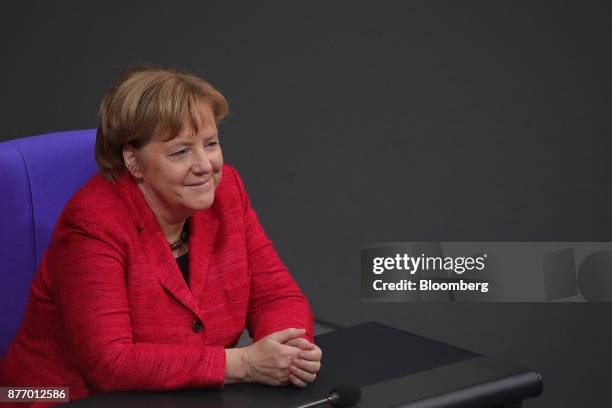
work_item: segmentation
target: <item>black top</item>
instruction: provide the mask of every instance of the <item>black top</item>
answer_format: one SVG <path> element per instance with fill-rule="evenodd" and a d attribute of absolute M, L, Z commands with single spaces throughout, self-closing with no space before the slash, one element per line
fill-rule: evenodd
<path fill-rule="evenodd" d="M 189 286 L 188 273 L 188 252 L 187 252 L 175 259 L 181 272 L 188 286 Z"/>
<path fill-rule="evenodd" d="M 188 287 L 189 286 L 188 271 L 188 252 L 175 259 L 181 272 Z M 189 229 L 190 220 L 191 219 L 187 218 L 184 223 L 182 232 L 181 233 L 181 238 L 184 242 L 183 246 L 184 245 L 188 245 Z"/>

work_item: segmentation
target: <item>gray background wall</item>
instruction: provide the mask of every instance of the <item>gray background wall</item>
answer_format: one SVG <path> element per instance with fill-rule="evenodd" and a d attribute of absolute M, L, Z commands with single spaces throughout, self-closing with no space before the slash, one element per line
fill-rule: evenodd
<path fill-rule="evenodd" d="M 376 304 L 360 302 L 359 246 L 364 241 L 610 241 L 612 218 L 610 111 L 612 59 L 612 10 L 609 2 L 513 1 L 298 2 L 154 2 L 22 2 L 1 12 L 2 85 L 0 138 L 4 140 L 54 131 L 95 127 L 97 105 L 107 85 L 131 63 L 169 64 L 200 74 L 227 95 L 233 113 L 221 128 L 225 158 L 240 170 L 259 216 L 281 255 L 308 296 L 317 316 L 343 325 L 374 320 L 539 370 L 545 377 L 545 393 L 526 407 L 566 407 L 601 406 L 610 401 L 612 354 L 612 304 Z"/>

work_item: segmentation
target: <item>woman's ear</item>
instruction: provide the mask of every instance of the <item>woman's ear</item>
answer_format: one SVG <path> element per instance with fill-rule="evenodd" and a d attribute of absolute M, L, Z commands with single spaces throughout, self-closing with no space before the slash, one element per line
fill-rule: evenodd
<path fill-rule="evenodd" d="M 125 165 L 128 170 L 136 180 L 142 178 L 142 171 L 138 163 L 136 154 L 137 154 L 136 150 L 131 144 L 127 144 L 123 146 L 122 152 Z"/>

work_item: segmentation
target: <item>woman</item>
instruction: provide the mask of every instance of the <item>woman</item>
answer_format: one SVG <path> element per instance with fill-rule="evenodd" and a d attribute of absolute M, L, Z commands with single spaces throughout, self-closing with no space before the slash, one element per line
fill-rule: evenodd
<path fill-rule="evenodd" d="M 314 380 L 320 367 L 321 351 L 313 342 L 312 314 L 307 301 L 281 261 L 259 223 L 236 169 L 224 164 L 217 127 L 229 110 L 224 97 L 204 80 L 178 71 L 154 68 L 138 68 L 125 73 L 108 91 L 101 103 L 95 153 L 100 170 L 68 203 L 57 222 L 51 242 L 34 280 L 24 320 L 0 367 L 0 384 L 14 386 L 69 386 L 71 400 L 103 391 L 130 390 L 167 390 L 191 387 L 217 387 L 242 381 L 303 387 Z M 246 325 L 255 343 L 245 348 L 234 348 Z"/>

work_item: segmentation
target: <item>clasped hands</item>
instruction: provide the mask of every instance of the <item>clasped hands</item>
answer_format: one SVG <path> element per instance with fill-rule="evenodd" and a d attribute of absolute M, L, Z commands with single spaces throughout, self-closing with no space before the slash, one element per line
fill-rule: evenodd
<path fill-rule="evenodd" d="M 302 337 L 305 333 L 304 329 L 289 328 L 284 330 L 272 333 L 249 346 L 243 348 L 227 350 L 233 352 L 238 352 L 239 363 L 242 381 L 262 383 L 270 385 L 286 385 L 290 383 L 297 387 L 303 388 L 309 383 L 314 381 L 321 366 L 322 351 L 319 347 Z"/>

